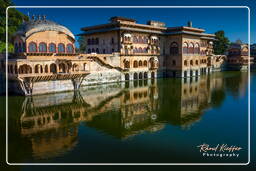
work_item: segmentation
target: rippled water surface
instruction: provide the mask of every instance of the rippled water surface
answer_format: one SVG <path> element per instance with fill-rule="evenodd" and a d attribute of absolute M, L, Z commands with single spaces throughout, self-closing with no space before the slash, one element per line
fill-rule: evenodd
<path fill-rule="evenodd" d="M 171 78 L 110 84 L 86 87 L 78 92 L 69 92 L 28 97 L 14 96 L 9 96 L 8 138 L 9 163 L 39 163 L 43 162 L 66 163 L 108 163 L 125 163 L 132 162 L 136 163 L 159 162 L 163 163 L 226 162 L 247 163 L 248 125 L 248 72 L 222 72 L 198 78 L 188 79 L 177 79 Z M 224 144 L 242 147 L 238 157 L 224 157 L 204 156 L 197 146 L 206 143 L 213 147 L 219 144 Z M 252 79 L 256 78 L 252 72 Z"/>

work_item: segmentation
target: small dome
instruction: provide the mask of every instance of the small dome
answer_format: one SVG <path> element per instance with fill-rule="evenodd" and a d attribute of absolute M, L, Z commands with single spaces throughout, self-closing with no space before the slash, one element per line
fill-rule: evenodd
<path fill-rule="evenodd" d="M 18 30 L 15 35 L 21 35 L 25 37 L 26 38 L 33 34 L 37 32 L 48 31 L 57 31 L 62 32 L 66 34 L 72 38 L 75 39 L 75 38 L 71 31 L 65 27 L 54 22 L 49 20 L 43 19 L 40 19 L 36 20 L 30 20 L 21 24 Z"/>

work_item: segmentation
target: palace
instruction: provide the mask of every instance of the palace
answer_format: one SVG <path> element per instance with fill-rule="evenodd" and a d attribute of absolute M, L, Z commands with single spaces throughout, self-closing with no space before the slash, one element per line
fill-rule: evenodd
<path fill-rule="evenodd" d="M 23 23 L 20 28 L 12 38 L 15 48 L 15 54 L 9 54 L 8 63 L 8 90 L 27 95 L 50 93 L 79 89 L 81 85 L 86 85 L 124 81 L 131 80 L 150 79 L 154 79 L 158 77 L 181 77 L 194 79 L 202 75 L 221 70 L 226 59 L 226 55 L 213 55 L 213 42 L 215 35 L 205 33 L 204 29 L 192 27 L 192 22 L 188 22 L 188 26 L 174 27 L 166 27 L 165 23 L 156 21 L 148 21 L 147 24 L 139 24 L 133 19 L 121 17 L 111 17 L 109 23 L 93 26 L 80 28 L 83 32 L 79 36 L 84 36 L 86 43 L 86 52 L 82 53 L 77 53 L 75 49 L 75 37 L 70 30 L 63 26 L 52 21 L 47 20 L 45 16 L 32 17 L 29 21 Z M 5 61 L 3 56 L 1 62 L 1 70 L 5 71 Z"/>

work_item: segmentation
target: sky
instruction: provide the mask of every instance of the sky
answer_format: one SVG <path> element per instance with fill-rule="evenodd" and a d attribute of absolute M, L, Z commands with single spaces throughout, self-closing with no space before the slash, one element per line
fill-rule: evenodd
<path fill-rule="evenodd" d="M 100 8 L 19 8 L 18 10 L 26 14 L 32 15 L 43 14 L 47 16 L 47 19 L 52 20 L 60 24 L 65 26 L 72 31 L 74 35 L 81 33 L 81 28 L 87 26 L 92 26 L 92 25 L 108 23 L 109 18 L 113 16 L 122 16 L 135 19 L 139 23 L 144 24 L 149 20 L 155 20 L 165 22 L 167 27 L 183 26 L 187 25 L 188 20 L 193 22 L 193 27 L 201 28 L 205 29 L 207 33 L 214 33 L 219 30 L 224 30 L 226 35 L 232 42 L 239 39 L 246 43 L 248 42 L 248 8 L 169 8 L 108 8 L 104 9 Z M 191 1 L 185 0 L 174 1 L 154 0 L 155 1 L 147 0 L 134 1 L 132 0 L 126 1 L 114 0 L 110 1 L 102 0 L 93 1 L 69 0 L 56 1 L 50 0 L 36 0 L 38 1 L 30 0 L 13 0 L 14 4 L 18 6 L 67 6 L 69 5 L 74 6 L 89 5 L 87 6 L 96 5 L 109 5 L 128 5 L 133 6 L 135 5 L 140 6 L 142 5 L 147 6 L 158 5 L 156 6 L 164 5 L 175 6 L 179 5 L 186 6 L 196 5 L 205 6 L 218 6 L 222 5 L 227 6 L 247 6 L 250 8 L 251 22 L 251 43 L 256 43 L 256 29 L 255 25 L 256 15 L 256 1 L 236 0 L 235 2 L 230 0 L 208 0 L 210 1 L 196 0 Z"/>

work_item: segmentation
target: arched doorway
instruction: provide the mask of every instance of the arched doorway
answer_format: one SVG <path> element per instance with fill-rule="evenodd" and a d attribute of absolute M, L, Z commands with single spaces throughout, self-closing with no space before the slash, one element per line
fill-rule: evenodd
<path fill-rule="evenodd" d="M 155 77 L 155 72 L 151 72 L 151 78 L 154 79 Z"/>
<path fill-rule="evenodd" d="M 136 73 L 134 73 L 134 80 L 137 80 L 138 78 L 138 74 Z"/>
<path fill-rule="evenodd" d="M 50 72 L 55 74 L 56 72 L 57 74 L 57 68 L 56 63 L 55 65 L 54 63 L 50 65 Z"/>
<path fill-rule="evenodd" d="M 127 72 L 125 75 L 125 80 L 128 81 L 129 79 L 129 74 Z"/>
<path fill-rule="evenodd" d="M 143 76 L 141 72 L 139 74 L 139 79 L 143 79 Z"/>
<path fill-rule="evenodd" d="M 144 79 L 147 79 L 148 77 L 148 76 L 147 72 L 144 72 Z"/>

